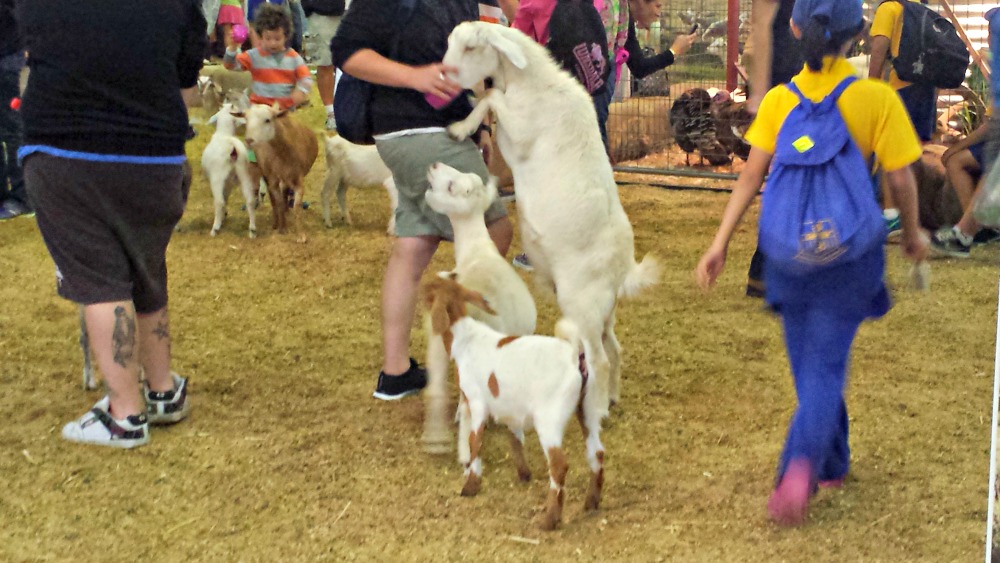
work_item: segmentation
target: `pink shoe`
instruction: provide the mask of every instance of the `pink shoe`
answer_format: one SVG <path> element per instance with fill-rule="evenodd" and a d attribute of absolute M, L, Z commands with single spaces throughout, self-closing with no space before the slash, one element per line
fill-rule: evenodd
<path fill-rule="evenodd" d="M 811 473 L 809 464 L 806 460 L 800 459 L 790 462 L 780 482 L 772 494 L 767 504 L 768 513 L 773 520 L 781 526 L 790 527 L 798 526 L 804 523 L 806 518 L 811 486 Z"/>
<path fill-rule="evenodd" d="M 826 480 L 822 480 L 817 483 L 820 488 L 835 489 L 839 489 L 843 487 L 845 482 L 845 478 L 840 478 L 838 479 Z"/>

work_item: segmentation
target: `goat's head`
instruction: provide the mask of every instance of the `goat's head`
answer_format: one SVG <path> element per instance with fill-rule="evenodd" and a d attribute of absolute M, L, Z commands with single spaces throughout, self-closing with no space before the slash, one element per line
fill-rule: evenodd
<path fill-rule="evenodd" d="M 257 104 L 252 105 L 245 113 L 247 123 L 245 139 L 247 144 L 251 146 L 258 143 L 267 143 L 274 139 L 276 134 L 275 127 L 275 121 L 286 114 L 287 110 L 281 109 L 277 103 L 272 106 Z M 243 114 L 233 114 L 240 118 Z"/>
<path fill-rule="evenodd" d="M 497 196 L 496 178 L 491 176 L 488 183 L 484 185 L 481 177 L 473 173 L 463 173 L 445 164 L 438 162 L 430 166 L 427 177 L 431 188 L 425 193 L 425 198 L 428 204 L 433 210 L 446 215 L 463 217 L 473 215 L 482 215 Z"/>
<path fill-rule="evenodd" d="M 351 143 L 339 135 L 333 136 L 325 136 L 325 150 L 328 158 L 332 157 L 338 159 L 338 160 L 343 158 L 348 150 L 348 147 Z"/>
<path fill-rule="evenodd" d="M 457 274 L 453 272 L 442 272 L 424 285 L 424 301 L 430 312 L 432 331 L 436 334 L 445 334 L 451 326 L 461 318 L 467 316 L 467 304 L 472 304 L 492 315 L 497 315 L 481 294 L 464 287 L 456 281 Z"/>
<path fill-rule="evenodd" d="M 222 105 L 219 111 L 212 116 L 209 120 L 210 124 L 214 123 L 216 128 L 219 132 L 231 135 L 235 135 L 237 125 L 240 118 L 236 117 L 240 114 L 235 112 L 231 104 L 227 102 Z"/>
<path fill-rule="evenodd" d="M 530 40 L 520 31 L 485 22 L 466 22 L 457 26 L 449 36 L 447 51 L 442 62 L 457 69 L 456 75 L 451 77 L 465 89 L 470 89 L 478 85 L 487 77 L 494 75 L 501 66 L 501 60 L 505 59 L 520 70 L 527 66 L 527 58 L 523 49 L 519 44 L 521 40 Z"/>

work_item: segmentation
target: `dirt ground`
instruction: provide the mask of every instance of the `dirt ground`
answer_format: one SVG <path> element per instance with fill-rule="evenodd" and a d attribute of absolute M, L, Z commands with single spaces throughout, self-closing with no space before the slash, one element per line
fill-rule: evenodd
<path fill-rule="evenodd" d="M 82 560 L 251 561 L 346 560 L 369 561 L 968 561 L 983 557 L 997 281 L 996 246 L 976 248 L 968 261 L 935 261 L 932 292 L 922 295 L 905 289 L 908 267 L 890 246 L 888 275 L 897 303 L 886 319 L 864 325 L 856 341 L 848 398 L 852 424 L 853 467 L 843 490 L 821 491 L 812 504 L 810 524 L 798 530 L 778 529 L 767 520 L 764 507 L 794 399 L 778 321 L 742 294 L 746 268 L 755 242 L 752 216 L 732 243 L 729 266 L 713 294 L 704 297 L 693 287 L 691 270 L 712 236 L 727 196 L 717 193 L 668 191 L 646 186 L 622 187 L 621 196 L 635 229 L 637 256 L 654 251 L 666 265 L 661 285 L 619 308 L 619 336 L 624 348 L 623 400 L 606 422 L 607 474 L 603 506 L 596 514 L 581 513 L 588 474 L 579 430 L 567 428 L 570 469 L 564 525 L 546 534 L 536 528 L 547 486 L 541 451 L 529 435 L 530 484 L 518 484 L 503 431 L 486 432 L 484 488 L 478 498 L 460 498 L 461 470 L 453 457 L 428 457 L 420 447 L 423 405 L 419 398 L 384 404 L 371 398 L 380 361 L 378 292 L 391 241 L 386 237 L 387 197 L 374 187 L 349 192 L 356 225 L 323 228 L 317 207 L 325 163 L 320 159 L 308 180 L 307 245 L 270 233 L 270 207 L 264 207 L 257 241 L 245 238 L 246 218 L 234 193 L 222 234 L 211 239 L 211 196 L 197 162 L 211 132 L 204 128 L 189 147 L 196 173 L 189 206 L 168 252 L 175 370 L 190 377 L 194 413 L 182 424 L 153 431 L 150 445 L 134 451 L 111 451 L 66 443 L 59 429 L 101 396 L 81 389 L 76 307 L 56 296 L 53 268 L 32 218 L 0 224 L 0 383 L 7 420 L 0 428 L 0 561 Z M 538 291 L 541 331 L 550 332 L 557 313 L 551 300 Z M 444 245 L 434 261 L 433 272 L 453 265 L 452 247 Z M 412 351 L 422 357 L 423 332 L 417 320 Z M 302 114 L 318 128 L 322 109 L 314 106 Z"/>

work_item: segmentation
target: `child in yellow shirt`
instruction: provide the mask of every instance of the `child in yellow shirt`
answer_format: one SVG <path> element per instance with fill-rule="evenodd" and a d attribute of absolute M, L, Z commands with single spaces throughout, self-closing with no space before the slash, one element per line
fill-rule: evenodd
<path fill-rule="evenodd" d="M 889 296 L 883 280 L 885 264 L 883 245 L 879 244 L 852 261 L 803 275 L 780 270 L 769 261 L 764 266 L 765 299 L 781 316 L 798 402 L 778 468 L 776 486 L 767 506 L 771 518 L 782 525 L 798 525 L 805 520 L 808 502 L 817 487 L 840 487 L 849 469 L 848 420 L 843 394 L 850 350 L 856 331 L 864 319 L 883 316 L 889 309 Z M 883 81 L 859 80 L 846 86 L 836 103 L 849 135 L 865 159 L 874 155 L 888 174 L 888 182 L 900 210 L 903 226 L 903 252 L 913 260 L 922 260 L 927 254 L 926 237 L 919 231 L 915 183 L 909 165 L 921 156 L 921 147 L 898 96 Z M 797 0 L 792 13 L 792 32 L 800 41 L 808 65 L 791 80 L 804 97 L 816 103 L 852 78 L 853 69 L 843 56 L 863 27 L 861 0 Z M 768 92 L 746 137 L 752 147 L 747 164 L 736 183 L 715 238 L 694 272 L 701 288 L 710 289 L 724 268 L 728 244 L 737 224 L 756 195 L 769 168 L 783 122 L 801 99 L 787 86 L 781 84 Z M 866 175 L 856 181 L 870 182 Z"/>

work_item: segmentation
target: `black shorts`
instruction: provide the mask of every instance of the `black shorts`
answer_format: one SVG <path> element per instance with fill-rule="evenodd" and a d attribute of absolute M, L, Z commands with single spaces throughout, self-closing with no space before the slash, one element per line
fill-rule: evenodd
<path fill-rule="evenodd" d="M 167 305 L 167 273 L 165 252 L 172 233 L 184 210 L 182 189 L 183 165 L 108 163 L 57 157 L 42 153 L 32 153 L 25 158 L 23 169 L 28 196 L 43 238 L 56 266 L 57 292 L 65 298 L 84 305 L 120 301 L 133 301 L 137 313 L 152 313 Z"/>

